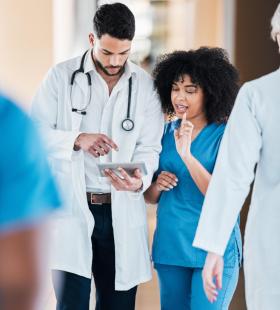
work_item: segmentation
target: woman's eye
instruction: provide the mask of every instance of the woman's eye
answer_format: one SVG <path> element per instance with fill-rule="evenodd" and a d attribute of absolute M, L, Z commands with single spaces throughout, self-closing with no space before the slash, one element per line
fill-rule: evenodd
<path fill-rule="evenodd" d="M 195 93 L 197 91 L 196 87 L 189 87 L 185 89 L 186 93 L 191 94 Z"/>

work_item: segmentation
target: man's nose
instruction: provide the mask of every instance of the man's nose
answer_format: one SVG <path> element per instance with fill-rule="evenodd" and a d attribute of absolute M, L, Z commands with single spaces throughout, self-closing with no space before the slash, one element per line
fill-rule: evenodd
<path fill-rule="evenodd" d="M 110 58 L 110 65 L 113 66 L 120 66 L 121 64 L 121 57 L 118 55 L 112 55 Z"/>

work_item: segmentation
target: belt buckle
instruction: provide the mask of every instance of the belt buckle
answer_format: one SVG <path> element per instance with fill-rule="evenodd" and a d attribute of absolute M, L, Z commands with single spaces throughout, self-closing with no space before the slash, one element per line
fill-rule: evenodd
<path fill-rule="evenodd" d="M 100 195 L 104 193 L 92 193 L 91 191 L 90 196 L 90 203 L 93 205 L 102 205 L 102 203 L 94 202 L 94 200 L 93 196 L 96 195 Z"/>

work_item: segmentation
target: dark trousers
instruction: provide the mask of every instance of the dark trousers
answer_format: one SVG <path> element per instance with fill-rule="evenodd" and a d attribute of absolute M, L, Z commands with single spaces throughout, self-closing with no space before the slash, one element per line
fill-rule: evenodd
<path fill-rule="evenodd" d="M 115 279 L 115 253 L 113 231 L 112 225 L 111 204 L 104 204 L 102 205 L 90 205 L 89 207 L 95 219 L 95 225 L 92 237 L 93 260 L 92 265 L 92 269 L 96 290 L 96 310 L 134 310 L 137 286 L 127 291 L 116 291 L 114 287 Z M 89 310 L 89 304 L 91 281 L 90 279 L 71 273 L 62 271 L 53 271 L 53 279 L 57 303 L 57 310 Z M 62 283 L 59 288 L 58 282 L 54 279 L 60 276 L 62 277 Z"/>

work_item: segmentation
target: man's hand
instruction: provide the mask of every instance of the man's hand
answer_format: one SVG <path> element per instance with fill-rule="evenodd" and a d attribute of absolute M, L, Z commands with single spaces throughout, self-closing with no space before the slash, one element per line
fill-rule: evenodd
<path fill-rule="evenodd" d="M 218 290 L 222 288 L 222 280 L 224 263 L 223 261 L 223 257 L 217 254 L 211 253 L 209 252 L 206 258 L 206 259 L 202 274 L 203 280 L 203 284 L 205 293 L 208 299 L 211 303 L 217 300 Z"/>
<path fill-rule="evenodd" d="M 107 154 L 113 149 L 117 151 L 118 151 L 118 146 L 110 138 L 103 134 L 95 134 L 81 133 L 77 138 L 74 144 L 74 150 L 78 150 L 82 149 L 84 151 L 89 153 L 95 157 L 99 157 Z"/>
<path fill-rule="evenodd" d="M 105 175 L 109 178 L 111 183 L 115 188 L 116 190 L 121 191 L 130 191 L 134 192 L 139 190 L 142 186 L 143 185 L 141 173 L 139 169 L 136 169 L 133 174 L 133 176 L 131 176 L 122 168 L 118 168 L 119 174 L 121 176 L 117 176 L 111 169 L 105 169 Z"/>

